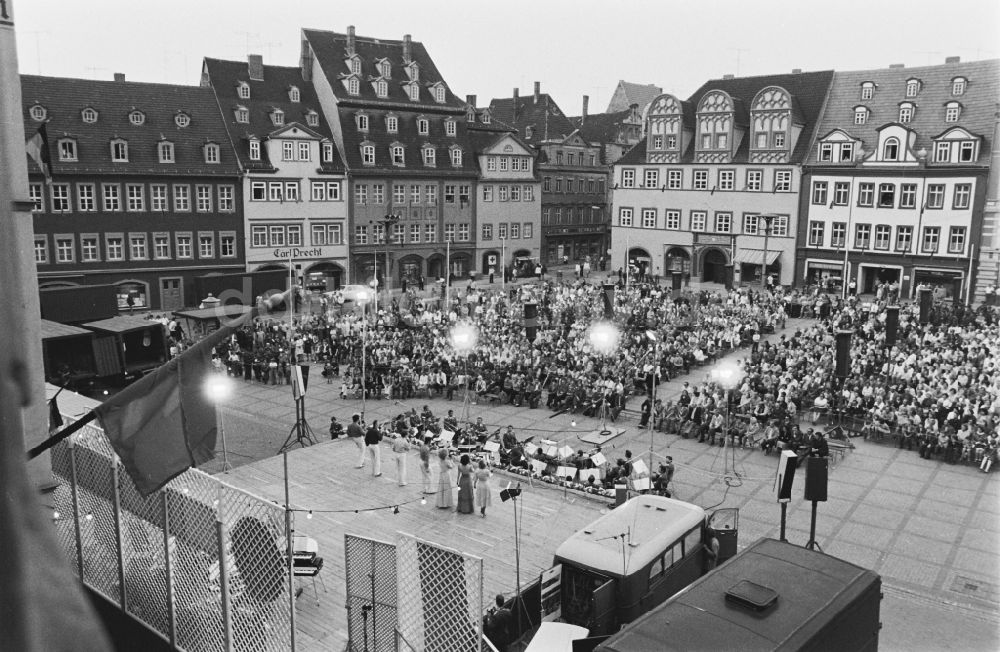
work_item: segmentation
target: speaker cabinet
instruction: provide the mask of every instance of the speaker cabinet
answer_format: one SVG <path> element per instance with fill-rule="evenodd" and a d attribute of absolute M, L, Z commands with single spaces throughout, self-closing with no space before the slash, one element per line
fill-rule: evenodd
<path fill-rule="evenodd" d="M 836 333 L 836 353 L 835 360 L 836 364 L 835 371 L 835 375 L 839 378 L 847 378 L 850 374 L 850 368 L 851 364 L 850 354 L 852 331 L 846 330 L 841 330 Z"/>
<path fill-rule="evenodd" d="M 886 306 L 885 334 L 885 344 L 887 348 L 892 348 L 895 344 L 898 336 L 899 310 L 899 306 Z"/>
<path fill-rule="evenodd" d="M 823 502 L 827 501 L 828 479 L 828 458 L 822 457 L 810 457 L 806 459 L 805 499 L 809 501 L 816 501 Z"/>
<path fill-rule="evenodd" d="M 779 502 L 790 500 L 792 489 L 795 471 L 797 467 L 798 457 L 792 450 L 783 450 L 779 459 L 779 463 L 777 473 L 777 485 L 778 493 L 777 498 Z"/>
<path fill-rule="evenodd" d="M 925 324 L 929 323 L 932 309 L 932 289 L 925 287 L 921 287 L 919 290 L 919 324 Z"/>

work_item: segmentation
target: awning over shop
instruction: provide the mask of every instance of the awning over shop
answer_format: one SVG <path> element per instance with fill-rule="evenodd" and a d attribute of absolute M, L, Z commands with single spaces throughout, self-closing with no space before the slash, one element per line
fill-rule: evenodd
<path fill-rule="evenodd" d="M 752 265 L 761 265 L 763 260 L 764 254 L 763 250 L 744 249 L 740 251 L 739 262 Z M 767 265 L 771 265 L 780 257 L 780 251 L 769 251 L 767 253 Z"/>

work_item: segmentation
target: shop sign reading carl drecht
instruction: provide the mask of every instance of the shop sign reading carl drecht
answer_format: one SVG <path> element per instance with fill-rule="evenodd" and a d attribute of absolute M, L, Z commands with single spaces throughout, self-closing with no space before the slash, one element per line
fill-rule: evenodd
<path fill-rule="evenodd" d="M 294 248 L 277 248 L 273 250 L 272 254 L 275 259 L 286 259 L 290 257 L 295 259 L 312 258 L 317 258 L 324 257 L 323 247 L 317 247 L 305 249 L 293 247 Z"/>

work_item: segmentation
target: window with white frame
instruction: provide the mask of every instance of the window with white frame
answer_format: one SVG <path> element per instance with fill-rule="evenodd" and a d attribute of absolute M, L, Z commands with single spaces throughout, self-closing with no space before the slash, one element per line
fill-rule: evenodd
<path fill-rule="evenodd" d="M 522 238 L 529 239 L 533 238 L 533 224 L 529 222 L 523 224 L 522 233 Z"/>
<path fill-rule="evenodd" d="M 533 201 L 533 186 L 529 185 L 522 186 L 522 201 L 528 202 Z"/>
<path fill-rule="evenodd" d="M 623 188 L 633 188 L 635 185 L 635 170 L 631 168 L 622 168 L 622 175 L 621 179 Z"/>
<path fill-rule="evenodd" d="M 919 80 L 915 79 L 911 79 L 906 82 L 906 92 L 905 90 L 906 97 L 916 97 L 920 89 L 920 84 Z"/>
<path fill-rule="evenodd" d="M 368 166 L 375 166 L 375 149 L 374 145 L 364 145 L 361 147 L 362 161 L 363 165 Z"/>
<path fill-rule="evenodd" d="M 785 148 L 786 136 L 785 132 L 775 132 L 773 135 L 773 148 L 777 149 L 781 149 Z"/>
<path fill-rule="evenodd" d="M 322 158 L 322 162 L 329 163 L 333 161 L 333 143 L 327 141 L 321 142 Z"/>
<path fill-rule="evenodd" d="M 511 185 L 510 188 L 510 201 L 521 201 L 520 190 L 520 185 Z"/>
<path fill-rule="evenodd" d="M 56 235 L 55 239 L 56 263 L 71 263 L 75 261 L 75 249 L 73 236 Z"/>
<path fill-rule="evenodd" d="M 195 185 L 196 207 L 196 211 L 200 213 L 205 213 L 213 211 L 213 189 L 211 185 Z"/>
<path fill-rule="evenodd" d="M 121 206 L 120 187 L 116 184 L 102 184 L 103 210 L 106 212 L 116 212 L 121 210 Z"/>
<path fill-rule="evenodd" d="M 251 247 L 265 247 L 269 246 L 268 239 L 268 231 L 266 226 L 260 225 L 253 225 L 251 228 Z"/>
<path fill-rule="evenodd" d="M 129 212 L 137 212 L 145 210 L 145 197 L 144 186 L 140 184 L 126 184 L 126 207 Z"/>
<path fill-rule="evenodd" d="M 375 91 L 376 95 L 381 98 L 387 97 L 388 93 L 388 85 L 386 81 L 382 80 L 378 80 L 374 83 Z"/>
<path fill-rule="evenodd" d="M 96 203 L 96 191 L 95 184 L 89 183 L 81 183 L 76 186 L 78 212 L 94 212 L 97 210 Z"/>
<path fill-rule="evenodd" d="M 32 204 L 32 212 L 44 212 L 44 196 L 43 185 L 40 183 L 29 183 L 29 200 Z"/>
<path fill-rule="evenodd" d="M 644 180 L 643 185 L 647 188 L 656 188 L 658 185 L 658 170 L 654 168 L 655 169 L 644 169 Z"/>
<path fill-rule="evenodd" d="M 218 194 L 218 208 L 219 212 L 232 212 L 235 210 L 234 197 L 234 187 L 229 185 L 220 185 L 217 190 Z"/>
<path fill-rule="evenodd" d="M 940 226 L 925 226 L 923 230 L 921 248 L 922 253 L 936 253 L 939 247 L 940 235 Z"/>
<path fill-rule="evenodd" d="M 289 181 L 282 183 L 273 183 L 269 184 L 269 194 L 275 198 L 271 201 L 298 201 L 299 197 L 299 187 L 297 181 Z M 273 188 L 276 184 L 278 188 L 276 195 Z"/>
<path fill-rule="evenodd" d="M 849 203 L 850 187 L 850 182 L 842 181 L 834 182 L 833 199 L 833 205 L 845 206 Z"/>
<path fill-rule="evenodd" d="M 463 159 L 463 154 L 461 149 L 454 148 L 450 150 L 451 156 L 451 160 L 452 166 L 457 167 L 461 167 Z"/>
<path fill-rule="evenodd" d="M 356 225 L 354 235 L 354 243 L 356 244 L 363 245 L 368 243 L 368 233 L 367 226 L 361 225 Z"/>
<path fill-rule="evenodd" d="M 619 226 L 624 227 L 629 227 L 633 226 L 633 209 L 625 207 L 620 207 L 619 212 Z"/>
<path fill-rule="evenodd" d="M 518 239 L 521 237 L 520 230 L 520 223 L 514 222 L 509 225 L 510 235 L 510 239 Z"/>
<path fill-rule="evenodd" d="M 159 260 L 170 259 L 170 239 L 168 233 L 154 233 L 152 239 L 153 258 Z"/>
<path fill-rule="evenodd" d="M 883 146 L 883 160 L 888 161 L 897 161 L 899 154 L 899 141 L 895 138 L 887 138 Z"/>
<path fill-rule="evenodd" d="M 900 195 L 899 208 L 915 208 L 916 202 L 917 184 L 905 183 L 900 186 Z"/>
<path fill-rule="evenodd" d="M 426 204 L 430 206 L 435 206 L 437 203 L 437 195 L 438 187 L 435 185 L 425 185 L 424 192 L 426 199 Z"/>
<path fill-rule="evenodd" d="M 244 106 L 237 106 L 234 111 L 236 123 L 245 124 L 249 123 L 249 110 Z"/>
<path fill-rule="evenodd" d="M 347 88 L 349 94 L 354 95 L 358 95 L 360 92 L 360 85 L 359 81 L 357 77 L 351 77 L 348 81 Z"/>
<path fill-rule="evenodd" d="M 681 214 L 679 210 L 666 209 L 664 213 L 665 220 L 664 224 L 664 228 L 668 230 L 679 230 L 680 226 L 680 218 Z"/>
<path fill-rule="evenodd" d="M 63 213 L 70 212 L 71 208 L 70 199 L 70 191 L 69 184 L 61 183 L 52 183 L 50 186 L 50 199 L 51 209 L 53 213 Z"/>
<path fill-rule="evenodd" d="M 249 147 L 249 159 L 255 161 L 259 161 L 261 157 L 261 153 L 260 140 L 252 139 L 248 141 Z"/>
<path fill-rule="evenodd" d="M 774 188 L 775 192 L 791 192 L 791 182 L 792 174 L 791 170 L 775 170 L 775 177 Z"/>
<path fill-rule="evenodd" d="M 266 182 L 260 181 L 251 181 L 250 201 L 267 201 L 267 186 Z"/>
<path fill-rule="evenodd" d="M 58 142 L 58 159 L 61 161 L 77 161 L 77 142 L 73 139 L 60 139 Z"/>
<path fill-rule="evenodd" d="M 663 135 L 654 135 L 652 142 L 652 148 L 658 150 L 663 149 Z"/>
<path fill-rule="evenodd" d="M 695 232 L 703 232 L 706 230 L 707 220 L 707 211 L 691 211 L 690 220 L 691 230 Z"/>
<path fill-rule="evenodd" d="M 858 249 L 864 249 L 868 248 L 870 244 L 871 228 L 871 224 L 856 224 L 855 226 L 854 247 Z"/>
<path fill-rule="evenodd" d="M 970 207 L 971 197 L 971 184 L 964 183 L 962 184 L 956 184 L 954 189 L 953 204 L 953 209 L 967 209 Z"/>
<path fill-rule="evenodd" d="M 868 107 L 856 107 L 854 110 L 854 125 L 863 125 L 867 123 L 869 112 Z"/>
<path fill-rule="evenodd" d="M 158 154 L 159 163 L 175 163 L 174 143 L 167 141 L 160 141 L 157 148 Z"/>
<path fill-rule="evenodd" d="M 788 237 L 788 221 L 789 219 L 787 215 L 777 215 L 772 219 L 770 229 L 770 235 L 776 237 Z"/>
<path fill-rule="evenodd" d="M 470 241 L 471 234 L 470 231 L 470 223 L 460 223 L 458 226 L 458 236 L 457 238 L 459 242 L 466 242 Z"/>
<path fill-rule="evenodd" d="M 815 205 L 825 205 L 827 199 L 828 183 L 824 181 L 814 181 L 813 183 L 811 203 Z"/>
<path fill-rule="evenodd" d="M 437 242 L 437 231 L 436 224 L 424 224 L 424 241 L 428 243 Z"/>
<path fill-rule="evenodd" d="M 145 234 L 129 234 L 129 256 L 130 260 L 146 260 L 148 257 L 147 239 Z"/>
<path fill-rule="evenodd" d="M 129 113 L 129 120 L 132 125 L 136 126 L 140 126 L 144 124 L 145 120 L 145 115 L 142 111 L 134 110 Z"/>
<path fill-rule="evenodd" d="M 962 141 L 959 145 L 959 162 L 971 162 L 975 161 L 977 152 L 977 142 L 973 141 Z"/>
<path fill-rule="evenodd" d="M 409 242 L 414 243 L 419 243 L 421 239 L 421 224 L 411 224 L 409 231 Z"/>
<path fill-rule="evenodd" d="M 99 245 L 99 237 L 95 234 L 86 234 L 81 236 L 81 262 L 97 262 L 100 260 Z"/>
<path fill-rule="evenodd" d="M 874 82 L 863 82 L 861 86 L 861 100 L 869 100 L 873 98 L 875 86 Z"/>
<path fill-rule="evenodd" d="M 190 211 L 190 188 L 186 185 L 173 185 L 174 205 L 174 212 L 185 212 Z"/>
<path fill-rule="evenodd" d="M 443 85 L 439 85 L 434 88 L 434 95 L 436 103 L 445 103 L 445 89 Z"/>
<path fill-rule="evenodd" d="M 423 162 L 424 166 L 431 167 L 436 166 L 436 151 L 434 147 L 430 146 L 426 146 L 422 148 L 422 154 Z"/>
<path fill-rule="evenodd" d="M 831 246 L 837 248 L 846 247 L 846 240 L 847 226 L 846 222 L 834 222 L 831 226 Z"/>
<path fill-rule="evenodd" d="M 761 191 L 762 187 L 763 170 L 746 170 L 746 190 L 756 192 Z"/>
<path fill-rule="evenodd" d="M 851 162 L 854 158 L 854 143 L 850 142 L 840 143 L 840 155 L 838 160 L 842 162 Z"/>
<path fill-rule="evenodd" d="M 891 237 L 891 225 L 876 225 L 874 233 L 874 249 L 879 250 L 888 250 L 889 248 Z"/>
<path fill-rule="evenodd" d="M 720 170 L 718 174 L 718 182 L 719 190 L 726 191 L 734 190 L 735 184 L 735 170 Z"/>
<path fill-rule="evenodd" d="M 190 116 L 182 112 L 178 112 L 175 116 L 174 121 L 177 127 L 182 128 L 189 126 L 191 121 Z"/>
<path fill-rule="evenodd" d="M 29 113 L 32 119 L 37 122 L 41 122 L 45 120 L 47 116 L 47 110 L 43 105 L 35 104 L 29 109 Z"/>
<path fill-rule="evenodd" d="M 338 245 L 342 244 L 342 225 L 337 223 L 315 223 L 311 225 L 311 246 Z"/>
<path fill-rule="evenodd" d="M 165 184 L 151 184 L 150 188 L 151 206 L 151 210 L 154 212 L 164 212 L 168 210 L 167 187 Z"/>
<path fill-rule="evenodd" d="M 289 140 L 283 140 L 282 143 L 282 161 L 290 161 L 294 160 L 295 152 L 295 143 Z"/>
<path fill-rule="evenodd" d="M 961 112 L 961 105 L 957 102 L 948 102 L 945 106 L 945 122 L 958 122 Z"/>
<path fill-rule="evenodd" d="M 215 258 L 215 238 L 211 235 L 199 234 L 199 258 Z"/>
<path fill-rule="evenodd" d="M 820 143 L 819 150 L 819 162 L 831 162 L 833 159 L 833 143 L 825 142 Z"/>
<path fill-rule="evenodd" d="M 250 88 L 248 83 L 244 82 L 239 82 L 237 89 L 238 91 L 238 96 L 243 99 L 248 99 L 250 96 Z"/>
<path fill-rule="evenodd" d="M 299 141 L 297 148 L 297 160 L 302 161 L 311 161 L 311 143 L 307 141 Z"/>
<path fill-rule="evenodd" d="M 945 184 L 928 184 L 927 188 L 925 208 L 930 209 L 942 209 L 944 205 L 945 188 Z"/>
<path fill-rule="evenodd" d="M 716 212 L 715 217 L 715 232 L 720 233 L 731 233 L 732 229 L 732 213 L 728 212 Z"/>
<path fill-rule="evenodd" d="M 129 159 L 128 154 L 128 142 L 122 139 L 111 140 L 110 147 L 111 145 L 111 157 L 113 162 L 128 162 Z"/>
<path fill-rule="evenodd" d="M 394 166 L 405 166 L 405 148 L 401 145 L 393 145 L 390 150 L 391 159 Z"/>
<path fill-rule="evenodd" d="M 953 226 L 949 228 L 949 235 L 948 252 L 955 254 L 962 254 L 965 250 L 966 235 L 967 229 L 965 226 Z"/>
<path fill-rule="evenodd" d="M 319 124 L 319 115 L 314 111 L 310 111 L 305 114 L 307 125 L 311 127 L 317 127 Z"/>
<path fill-rule="evenodd" d="M 419 185 L 415 184 L 411 184 L 409 188 L 410 200 L 410 204 L 417 204 L 421 203 L 421 189 Z"/>
<path fill-rule="evenodd" d="M 365 132 L 369 131 L 369 116 L 362 114 L 358 114 L 356 117 L 357 127 L 358 131 Z"/>
<path fill-rule="evenodd" d="M 820 221 L 809 221 L 808 240 L 808 245 L 811 246 L 819 247 L 823 245 L 824 238 L 825 224 Z"/>
<path fill-rule="evenodd" d="M 696 190 L 704 190 L 708 188 L 708 170 L 700 169 L 702 170 L 694 170 L 693 175 L 693 188 Z"/>
<path fill-rule="evenodd" d="M 81 118 L 84 123 L 91 124 L 96 123 L 98 119 L 98 112 L 92 108 L 87 107 L 81 113 Z"/>
<path fill-rule="evenodd" d="M 449 204 L 454 204 L 456 200 L 456 186 L 454 185 L 446 184 L 444 187 L 444 203 Z"/>
<path fill-rule="evenodd" d="M 962 77 L 957 77 L 952 80 L 952 89 L 951 91 L 953 96 L 960 96 L 964 94 L 966 87 L 967 82 L 966 78 Z"/>
<path fill-rule="evenodd" d="M 289 246 L 300 246 L 303 244 L 302 237 L 302 227 L 299 225 L 289 225 L 287 228 L 287 242 Z"/>
<path fill-rule="evenodd" d="M 902 103 L 899 107 L 898 121 L 901 123 L 909 123 L 912 119 L 914 111 L 914 105 L 911 103 Z"/>
<path fill-rule="evenodd" d="M 114 235 L 108 234 L 105 239 L 106 255 L 106 261 L 121 261 L 125 260 L 124 245 L 124 238 L 119 235 Z"/>
<path fill-rule="evenodd" d="M 46 236 L 35 236 L 34 243 L 34 259 L 37 264 L 47 264 L 49 261 L 49 254 Z"/>
<path fill-rule="evenodd" d="M 656 209 L 644 208 L 641 212 L 641 222 L 642 228 L 652 229 L 656 228 L 656 221 L 657 213 Z"/>
<path fill-rule="evenodd" d="M 912 243 L 913 227 L 909 225 L 899 225 L 896 230 L 896 240 L 895 249 L 897 252 L 904 253 L 909 252 Z"/>
<path fill-rule="evenodd" d="M 386 116 L 386 127 L 387 133 L 393 134 L 398 133 L 398 117 L 394 115 Z"/>
<path fill-rule="evenodd" d="M 204 155 L 205 163 L 210 164 L 217 164 L 220 160 L 220 149 L 218 144 L 213 143 L 209 143 L 204 146 Z"/>
<path fill-rule="evenodd" d="M 456 129 L 456 121 L 449 119 L 444 122 L 446 136 L 455 137 L 457 132 Z"/>
<path fill-rule="evenodd" d="M 861 182 L 859 185 L 858 200 L 857 205 L 860 207 L 870 207 L 874 206 L 875 188 L 875 184 L 871 182 Z"/>
<path fill-rule="evenodd" d="M 745 213 L 743 219 L 743 226 L 742 233 L 745 235 L 758 235 L 758 231 L 760 222 L 758 214 L 751 214 Z"/>
<path fill-rule="evenodd" d="M 878 195 L 878 208 L 893 208 L 895 205 L 895 184 L 891 183 L 884 183 L 879 184 Z"/>
<path fill-rule="evenodd" d="M 376 205 L 381 205 L 385 203 L 385 185 L 382 183 L 372 183 L 372 202 Z"/>
<path fill-rule="evenodd" d="M 232 258 L 236 257 L 235 243 L 236 239 L 235 234 L 228 232 L 224 232 L 220 234 L 219 243 L 219 249 L 220 257 L 225 258 Z"/>
<path fill-rule="evenodd" d="M 406 198 L 406 189 L 405 185 L 401 184 L 393 184 L 392 186 L 393 204 L 400 205 L 405 204 Z"/>

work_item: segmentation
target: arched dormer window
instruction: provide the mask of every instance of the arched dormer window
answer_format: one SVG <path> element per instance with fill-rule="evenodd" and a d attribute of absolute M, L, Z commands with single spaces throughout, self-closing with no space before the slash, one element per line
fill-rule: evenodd
<path fill-rule="evenodd" d="M 874 96 L 874 92 L 876 88 L 876 83 L 869 81 L 861 83 L 860 99 L 864 101 L 871 100 Z"/>
<path fill-rule="evenodd" d="M 309 110 L 305 115 L 306 122 L 309 127 L 315 127 L 319 125 L 319 114 L 313 110 Z"/>
<path fill-rule="evenodd" d="M 466 121 L 474 124 L 476 117 L 476 111 L 474 106 L 470 104 L 466 108 Z"/>
<path fill-rule="evenodd" d="M 360 92 L 360 85 L 359 81 L 357 77 L 351 77 L 347 83 L 347 89 L 350 95 L 358 95 Z"/>
<path fill-rule="evenodd" d="M 270 115 L 273 126 L 281 126 L 285 124 L 285 113 L 280 109 L 276 108 L 272 110 Z"/>
<path fill-rule="evenodd" d="M 387 79 L 391 78 L 391 63 L 387 60 L 383 59 L 378 66 L 380 76 Z"/>
<path fill-rule="evenodd" d="M 375 91 L 377 96 L 382 98 L 387 97 L 388 93 L 388 85 L 386 81 L 381 79 L 376 81 L 374 85 Z"/>
<path fill-rule="evenodd" d="M 915 111 L 915 105 L 910 102 L 904 102 L 899 105 L 898 121 L 905 124 L 911 122 Z"/>
<path fill-rule="evenodd" d="M 419 135 L 425 136 L 429 134 L 429 120 L 424 117 L 418 117 L 416 122 L 417 124 L 417 130 Z"/>
<path fill-rule="evenodd" d="M 462 149 L 456 146 L 454 146 L 450 149 L 451 163 L 453 167 L 461 167 L 463 163 L 463 153 Z"/>
<path fill-rule="evenodd" d="M 456 136 L 457 131 L 456 124 L 454 120 L 449 118 L 444 121 L 445 133 L 447 136 L 452 137 Z"/>
<path fill-rule="evenodd" d="M 729 161 L 731 156 L 729 141 L 734 123 L 734 106 L 732 98 L 728 93 L 718 90 L 711 90 L 704 95 L 698 105 L 696 116 L 697 141 L 696 146 L 696 162 L 707 163 L 715 162 L 720 163 Z"/>
<path fill-rule="evenodd" d="M 753 136 L 752 147 L 756 150 L 786 150 L 791 119 L 792 100 L 790 94 L 783 88 L 776 86 L 771 86 L 763 89 L 754 97 L 751 109 L 751 124 Z M 758 157 L 754 160 L 764 160 Z"/>
<path fill-rule="evenodd" d="M 245 124 L 249 123 L 249 111 L 247 107 L 238 104 L 234 111 L 235 121 L 241 124 Z"/>
<path fill-rule="evenodd" d="M 909 98 L 912 97 L 916 97 L 919 93 L 921 86 L 920 80 L 915 78 L 911 78 L 906 81 L 905 96 Z"/>
<path fill-rule="evenodd" d="M 240 81 L 237 86 L 237 93 L 239 98 L 246 99 L 250 99 L 250 87 L 248 83 Z"/>
<path fill-rule="evenodd" d="M 369 116 L 366 114 L 360 113 L 356 115 L 356 122 L 358 131 L 365 132 L 369 131 Z"/>
<path fill-rule="evenodd" d="M 216 143 L 206 143 L 203 148 L 203 152 L 205 163 L 210 164 L 218 164 L 220 161 L 220 146 Z"/>
<path fill-rule="evenodd" d="M 390 114 L 385 117 L 386 125 L 386 129 L 387 133 L 394 134 L 398 133 L 398 118 L 395 114 Z"/>
<path fill-rule="evenodd" d="M 434 98 L 437 103 L 444 103 L 446 98 L 445 88 L 443 84 L 439 83 L 434 87 Z"/>
<path fill-rule="evenodd" d="M 393 143 L 390 147 L 390 155 L 391 161 L 394 166 L 405 166 L 405 147 L 400 143 Z"/>
<path fill-rule="evenodd" d="M 129 114 L 129 118 L 130 124 L 136 126 L 140 126 L 144 124 L 145 120 L 145 114 L 141 111 L 133 109 Z"/>
<path fill-rule="evenodd" d="M 419 65 L 415 61 L 408 64 L 406 68 L 407 75 L 410 80 L 414 82 L 419 82 L 420 78 L 420 74 Z"/>
<path fill-rule="evenodd" d="M 960 96 L 964 94 L 967 84 L 967 79 L 963 77 L 957 77 L 952 79 L 952 83 L 951 94 L 954 96 Z"/>
<path fill-rule="evenodd" d="M 887 161 L 895 161 L 899 159 L 899 139 L 892 137 L 885 139 L 883 147 L 883 153 L 882 160 Z"/>
<path fill-rule="evenodd" d="M 869 109 L 865 106 L 858 106 L 854 108 L 854 124 L 859 125 L 865 125 L 868 121 L 869 113 Z"/>
<path fill-rule="evenodd" d="M 174 143 L 162 139 L 157 146 L 158 159 L 160 163 L 175 163 L 174 147 Z"/>
<path fill-rule="evenodd" d="M 958 101 L 950 101 L 945 104 L 945 122 L 953 123 L 958 121 L 961 114 L 962 106 Z"/>
<path fill-rule="evenodd" d="M 424 144 L 421 149 L 423 164 L 427 167 L 432 167 L 436 166 L 436 151 L 433 145 L 429 144 Z"/>
<path fill-rule="evenodd" d="M 420 91 L 419 84 L 415 82 L 410 82 L 407 86 L 407 92 L 408 96 L 411 101 L 420 101 Z"/>
<path fill-rule="evenodd" d="M 127 139 L 115 138 L 110 142 L 111 154 L 111 158 L 113 162 L 129 162 L 128 145 Z"/>
<path fill-rule="evenodd" d="M 47 116 L 47 109 L 43 106 L 39 104 L 35 104 L 29 108 L 29 114 L 33 120 L 37 122 L 41 122 L 45 120 Z"/>
<path fill-rule="evenodd" d="M 300 90 L 295 86 L 290 86 L 288 90 L 289 101 L 296 103 L 300 102 Z"/>
<path fill-rule="evenodd" d="M 357 75 L 361 75 L 361 59 L 357 55 L 353 55 L 348 61 L 348 66 L 352 74 Z"/>
<path fill-rule="evenodd" d="M 81 111 L 81 118 L 84 123 L 90 124 L 97 123 L 99 115 L 97 111 L 91 107 L 87 107 Z"/>

